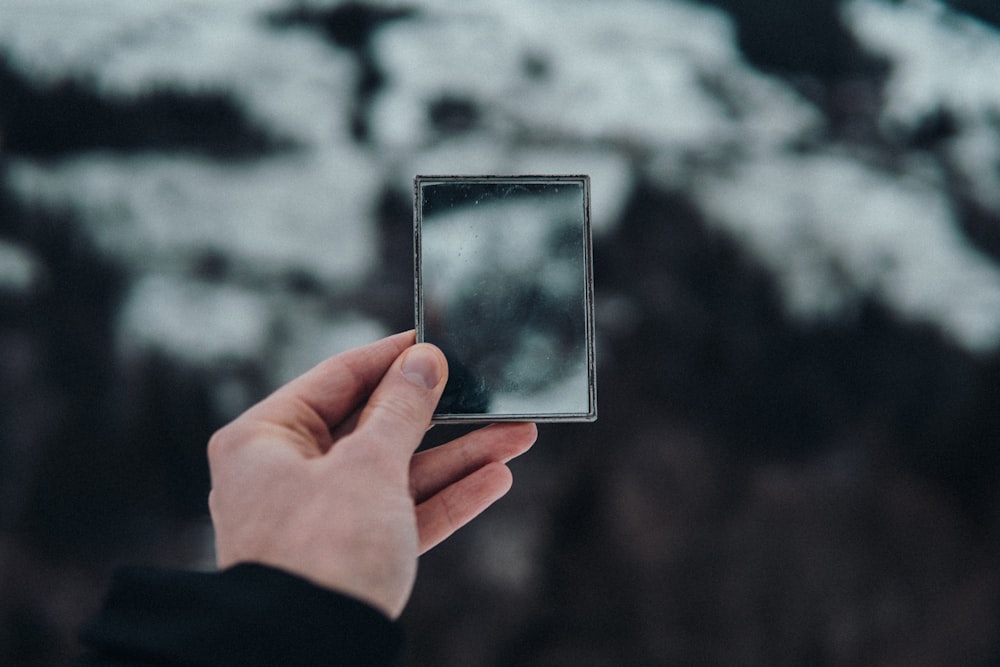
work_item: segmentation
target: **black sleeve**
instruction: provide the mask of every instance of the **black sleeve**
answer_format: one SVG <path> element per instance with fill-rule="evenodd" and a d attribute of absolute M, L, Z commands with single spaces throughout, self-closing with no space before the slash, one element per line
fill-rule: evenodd
<path fill-rule="evenodd" d="M 77 667 L 102 667 L 142 665 L 241 666 L 293 667 L 298 665 L 365 666 L 397 665 L 401 661 L 402 633 L 400 627 L 372 607 L 282 571 L 260 565 L 242 564 L 221 572 L 203 573 L 144 568 L 128 568 L 117 571 L 110 592 L 100 615 L 81 632 L 81 639 L 89 652 L 78 660 Z"/>

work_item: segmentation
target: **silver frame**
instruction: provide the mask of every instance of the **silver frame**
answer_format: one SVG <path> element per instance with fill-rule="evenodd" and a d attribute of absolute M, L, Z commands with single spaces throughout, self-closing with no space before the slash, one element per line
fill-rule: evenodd
<path fill-rule="evenodd" d="M 530 175 L 418 175 L 414 177 L 414 296 L 416 341 L 424 342 L 424 306 L 421 243 L 422 205 L 421 189 L 423 185 L 452 182 L 471 183 L 577 183 L 583 187 L 583 225 L 585 284 L 585 326 L 588 380 L 588 408 L 586 412 L 559 413 L 545 412 L 512 414 L 508 413 L 434 413 L 432 423 L 551 422 L 594 422 L 597 418 L 595 330 L 594 317 L 594 288 L 592 238 L 590 214 L 590 179 L 588 175 Z"/>

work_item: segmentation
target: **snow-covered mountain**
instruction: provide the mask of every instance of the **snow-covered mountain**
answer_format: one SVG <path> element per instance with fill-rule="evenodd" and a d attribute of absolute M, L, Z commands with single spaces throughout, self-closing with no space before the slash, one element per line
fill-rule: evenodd
<path fill-rule="evenodd" d="M 586 173 L 591 177 L 597 301 L 599 422 L 580 429 L 551 429 L 518 467 L 512 496 L 424 562 L 410 617 L 413 664 L 951 664 L 990 664 L 995 655 L 998 517 L 1000 336 L 1000 16 L 989 2 L 954 0 L 683 1 L 679 0 L 0 0 L 0 662 L 33 645 L 38 664 L 60 664 L 106 565 L 124 557 L 175 562 L 204 559 L 204 442 L 210 430 L 270 389 L 328 355 L 412 324 L 412 179 L 415 174 Z"/>
<path fill-rule="evenodd" d="M 597 235 L 616 225 L 637 178 L 687 193 L 717 227 L 741 240 L 780 280 L 790 311 L 807 318 L 843 315 L 860 296 L 874 295 L 908 319 L 932 322 L 971 350 L 990 351 L 1000 343 L 1000 274 L 994 261 L 962 233 L 953 199 L 955 188 L 985 210 L 1000 216 L 1000 136 L 994 122 L 1000 96 L 992 71 L 1000 46 L 997 31 L 936 3 L 859 0 L 843 4 L 843 23 L 864 48 L 888 63 L 883 100 L 875 112 L 886 146 L 827 141 L 825 113 L 786 79 L 754 69 L 738 50 L 733 22 L 719 10 L 685 2 L 641 0 L 579 4 L 556 0 L 503 3 L 454 2 L 368 3 L 371 30 L 361 46 L 336 47 L 322 29 L 324 19 L 361 8 L 337 3 L 234 2 L 92 3 L 10 0 L 0 10 L 0 39 L 9 67 L 41 90 L 68 80 L 81 82 L 100 96 L 131 101 L 162 89 L 230 95 L 250 125 L 293 146 L 235 164 L 195 154 L 104 150 L 100 144 L 54 161 L 12 151 L 6 157 L 5 183 L 24 200 L 74 209 L 99 249 L 132 269 L 135 286 L 125 308 L 123 333 L 183 355 L 203 358 L 221 326 L 240 354 L 262 353 L 261 319 L 290 316 L 257 288 L 292 270 L 308 274 L 333 292 L 365 282 L 378 270 L 376 210 L 386 188 L 405 193 L 413 173 L 587 172 L 593 177 Z M 176 345 L 172 328 L 154 331 L 155 313 L 187 299 L 261 301 L 240 318 L 194 307 L 203 340 Z M 933 152 L 909 149 L 898 138 L 942 111 L 954 118 L 954 132 Z M 235 285 L 197 286 L 184 260 L 200 253 L 218 253 L 233 267 Z M 367 131 L 360 141 L 350 119 L 360 115 Z M 380 85 L 364 87 L 374 71 Z M 65 122 L 80 122 L 68 107 Z"/>

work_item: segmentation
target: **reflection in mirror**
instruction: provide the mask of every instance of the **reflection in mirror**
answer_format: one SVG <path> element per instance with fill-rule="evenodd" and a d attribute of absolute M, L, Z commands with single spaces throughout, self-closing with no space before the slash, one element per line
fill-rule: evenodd
<path fill-rule="evenodd" d="M 415 180 L 416 339 L 438 344 L 449 360 L 449 380 L 433 421 L 593 421 L 596 417 L 591 247 L 588 176 L 445 177 L 417 176 Z"/>

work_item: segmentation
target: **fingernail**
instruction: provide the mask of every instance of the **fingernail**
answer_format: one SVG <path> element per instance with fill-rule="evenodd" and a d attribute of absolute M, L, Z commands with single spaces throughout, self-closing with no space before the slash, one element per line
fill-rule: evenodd
<path fill-rule="evenodd" d="M 436 387 L 441 375 L 439 359 L 432 349 L 425 347 L 415 347 L 408 352 L 401 365 L 401 371 L 405 378 L 413 384 L 428 389 Z"/>

